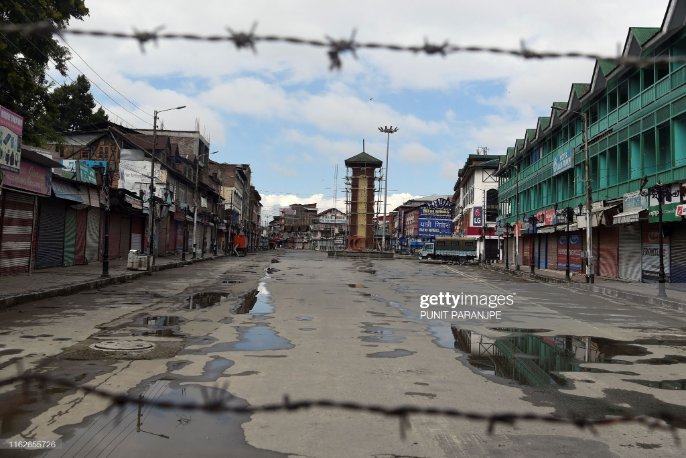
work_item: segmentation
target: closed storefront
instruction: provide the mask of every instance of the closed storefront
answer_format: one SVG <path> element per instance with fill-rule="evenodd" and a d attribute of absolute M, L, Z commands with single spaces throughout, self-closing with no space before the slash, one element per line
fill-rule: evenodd
<path fill-rule="evenodd" d="M 546 240 L 547 248 L 546 259 L 547 257 L 546 268 L 549 269 L 557 269 L 557 236 L 555 233 L 546 234 Z"/>
<path fill-rule="evenodd" d="M 75 257 L 75 264 L 80 265 L 86 264 L 86 248 L 87 230 L 88 208 L 77 210 L 76 221 Z"/>
<path fill-rule="evenodd" d="M 93 262 L 97 261 L 99 244 L 100 222 L 100 209 L 96 207 L 91 207 L 88 209 L 87 224 L 86 245 L 86 249 L 85 253 L 87 262 Z"/>
<path fill-rule="evenodd" d="M 642 223 L 641 246 L 641 256 L 642 278 L 643 282 L 658 282 L 660 261 L 659 224 Z M 669 262 L 670 256 L 670 238 L 667 234 L 663 237 L 662 250 L 663 254 L 662 257 L 666 281 L 670 282 L 670 266 Z"/>
<path fill-rule="evenodd" d="M 66 206 L 63 200 L 55 198 L 47 198 L 41 200 L 38 223 L 38 231 L 36 253 L 36 268 L 58 267 L 63 265 L 64 232 L 66 211 Z"/>
<path fill-rule="evenodd" d="M 639 223 L 622 225 L 619 229 L 618 269 L 618 275 L 621 279 L 633 281 L 641 281 L 641 232 Z"/>
<path fill-rule="evenodd" d="M 117 252 L 120 258 L 126 259 L 130 248 L 131 234 L 130 230 L 131 226 L 131 220 L 129 215 L 122 215 L 120 221 L 120 235 L 119 246 Z"/>
<path fill-rule="evenodd" d="M 35 196 L 4 190 L 1 197 L 0 216 L 2 224 L 0 230 L 0 275 L 29 272 L 30 264 L 32 252 L 32 242 Z"/>
<path fill-rule="evenodd" d="M 671 283 L 686 283 L 686 223 L 675 223 L 670 225 L 671 246 L 670 257 L 670 261 Z"/>
<path fill-rule="evenodd" d="M 64 238 L 64 247 L 63 266 L 73 266 L 75 262 L 76 228 L 77 224 L 77 219 L 76 210 L 70 207 L 68 207 L 66 212 Z"/>
<path fill-rule="evenodd" d="M 52 185 L 51 167 L 60 167 L 60 164 L 26 148 L 21 148 L 21 162 L 18 170 L 3 170 L 2 189 L 0 196 L 0 275 L 4 275 L 29 272 L 33 268 L 32 260 L 36 258 L 36 249 L 37 239 L 35 230 L 38 224 L 38 198 L 50 198 Z"/>
<path fill-rule="evenodd" d="M 143 249 L 144 224 L 144 219 L 136 216 L 132 216 L 131 223 L 131 250 L 137 250 L 142 251 Z"/>
<path fill-rule="evenodd" d="M 599 249 L 598 256 L 598 273 L 600 276 L 612 278 L 617 278 L 618 274 L 619 229 L 615 227 L 610 227 L 608 228 L 601 228 L 598 232 L 598 245 Z"/>

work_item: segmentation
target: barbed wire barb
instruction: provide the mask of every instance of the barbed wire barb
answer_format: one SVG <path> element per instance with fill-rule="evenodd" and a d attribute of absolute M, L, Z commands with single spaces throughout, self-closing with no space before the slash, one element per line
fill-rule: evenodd
<path fill-rule="evenodd" d="M 342 67 L 342 62 L 339 55 L 344 52 L 350 52 L 356 60 L 357 59 L 356 52 L 356 42 L 355 44 L 356 29 L 353 29 L 349 40 L 336 40 L 328 36 L 326 38 L 329 44 L 329 49 L 328 54 L 330 61 L 330 70 L 340 70 Z"/>
<path fill-rule="evenodd" d="M 242 32 L 234 32 L 230 27 L 226 27 L 235 46 L 239 50 L 243 48 L 248 48 L 252 50 L 255 55 L 256 53 L 256 46 L 255 33 L 257 25 L 256 20 L 248 33 Z"/>
<path fill-rule="evenodd" d="M 145 46 L 148 41 L 152 41 L 157 48 L 158 44 L 159 33 L 166 27 L 164 25 L 160 25 L 151 31 L 152 32 L 138 31 L 134 26 L 133 31 L 134 29 L 133 36 L 138 42 L 142 53 L 145 54 Z M 62 31 L 65 32 L 69 32 L 69 28 Z"/>

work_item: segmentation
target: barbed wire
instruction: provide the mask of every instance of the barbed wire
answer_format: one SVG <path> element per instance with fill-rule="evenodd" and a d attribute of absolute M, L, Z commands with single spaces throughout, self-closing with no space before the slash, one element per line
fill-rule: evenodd
<path fill-rule="evenodd" d="M 407 431 L 411 426 L 409 418 L 414 415 L 438 416 L 487 423 L 487 434 L 493 434 L 497 424 L 512 426 L 519 422 L 533 422 L 574 426 L 598 435 L 596 428 L 624 424 L 637 424 L 647 428 L 670 432 L 677 446 L 681 445 L 676 425 L 686 425 L 686 417 L 679 417 L 667 412 L 662 412 L 651 415 L 627 415 L 593 419 L 581 416 L 573 418 L 558 417 L 547 414 L 503 412 L 490 414 L 466 411 L 452 408 L 426 407 L 408 405 L 388 406 L 347 401 L 338 401 L 329 399 L 307 400 L 291 400 L 288 395 L 284 395 L 283 401 L 258 405 L 229 405 L 236 398 L 227 391 L 225 386 L 218 390 L 202 387 L 203 403 L 191 402 L 178 402 L 144 398 L 144 396 L 133 397 L 90 386 L 78 384 L 70 380 L 36 373 L 25 373 L 20 375 L 0 380 L 0 387 L 20 383 L 26 397 L 34 384 L 43 395 L 47 397 L 48 385 L 71 389 L 103 398 L 109 400 L 113 406 L 120 407 L 131 405 L 154 407 L 162 409 L 176 409 L 184 411 L 201 411 L 211 413 L 255 414 L 260 413 L 292 412 L 316 408 L 325 408 L 349 411 L 370 413 L 397 418 L 400 423 L 400 435 L 404 440 Z"/>
<path fill-rule="evenodd" d="M 27 34 L 50 33 L 62 36 L 66 34 L 136 40 L 144 53 L 145 46 L 150 43 L 157 45 L 160 40 L 179 40 L 217 42 L 231 42 L 239 50 L 246 48 L 256 53 L 256 45 L 261 42 L 283 43 L 326 48 L 331 70 L 340 70 L 342 66 L 341 54 L 349 53 L 356 57 L 357 49 L 378 49 L 419 54 L 447 56 L 458 53 L 488 53 L 513 56 L 528 59 L 547 59 L 580 58 L 609 62 L 620 65 L 641 67 L 657 63 L 686 63 L 686 55 L 678 56 L 661 55 L 657 56 L 613 56 L 577 51 L 560 52 L 556 51 L 536 51 L 527 47 L 524 41 L 520 42 L 520 48 L 505 48 L 488 46 L 451 44 L 448 40 L 441 43 L 433 43 L 426 39 L 422 45 L 406 45 L 376 42 L 364 42 L 355 40 L 356 30 L 353 30 L 349 39 L 335 39 L 327 36 L 323 39 L 312 39 L 294 36 L 262 35 L 256 34 L 257 22 L 247 31 L 235 31 L 227 26 L 227 34 L 204 34 L 164 32 L 164 25 L 150 30 L 138 30 L 134 28 L 132 32 L 128 32 L 72 28 L 60 29 L 47 21 L 32 23 L 10 23 L 0 24 L 0 32 Z"/>

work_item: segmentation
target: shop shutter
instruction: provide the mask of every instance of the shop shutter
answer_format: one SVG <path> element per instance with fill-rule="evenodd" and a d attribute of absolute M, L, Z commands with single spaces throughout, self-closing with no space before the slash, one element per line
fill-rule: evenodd
<path fill-rule="evenodd" d="M 77 219 L 76 210 L 72 208 L 67 208 L 65 220 L 64 254 L 63 261 L 63 266 L 73 266 L 75 262 L 75 255 L 76 233 Z"/>
<path fill-rule="evenodd" d="M 599 250 L 598 265 L 599 269 L 598 274 L 603 277 L 616 278 L 618 275 L 618 261 L 619 239 L 619 230 L 616 228 L 602 228 L 599 232 L 598 240 Z"/>
<path fill-rule="evenodd" d="M 110 259 L 114 259 L 119 257 L 120 235 L 121 215 L 114 213 L 110 213 L 109 243 L 109 250 L 108 254 Z M 104 226 L 102 231 L 104 235 Z"/>
<path fill-rule="evenodd" d="M 86 264 L 86 250 L 87 228 L 88 209 L 86 208 L 77 211 L 75 250 L 75 264 L 80 265 Z"/>
<path fill-rule="evenodd" d="M 626 280 L 641 282 L 641 238 L 640 225 L 636 224 L 620 225 L 619 231 L 618 270 L 619 278 Z"/>
<path fill-rule="evenodd" d="M 4 215 L 2 223 L 2 236 L 0 240 L 0 275 L 28 272 L 30 265 L 31 248 L 34 211 L 34 197 L 9 191 L 4 191 Z"/>
<path fill-rule="evenodd" d="M 683 223 L 673 224 L 672 227 L 671 238 L 672 244 L 670 265 L 671 263 L 671 283 L 686 283 L 686 227 Z"/>
<path fill-rule="evenodd" d="M 119 248 L 118 252 L 120 257 L 127 260 L 131 239 L 131 218 L 127 215 L 121 217 L 120 224 L 120 235 Z"/>
<path fill-rule="evenodd" d="M 58 199 L 43 199 L 39 213 L 39 217 L 36 259 L 36 268 L 59 267 L 63 265 L 64 231 L 65 227 L 65 206 L 63 201 Z"/>
<path fill-rule="evenodd" d="M 100 225 L 100 208 L 96 207 L 89 207 L 88 211 L 87 222 L 86 247 L 85 253 L 87 262 L 97 262 L 98 256 Z"/>
<path fill-rule="evenodd" d="M 657 282 L 659 275 L 659 266 L 660 262 L 659 249 L 659 224 L 649 224 L 645 223 L 642 225 L 641 246 L 642 281 L 647 282 Z M 667 282 L 670 282 L 670 240 L 668 235 L 663 238 L 663 253 L 664 269 Z"/>
<path fill-rule="evenodd" d="M 557 234 L 551 233 L 546 235 L 547 249 L 546 257 L 547 255 L 547 269 L 557 269 Z"/>
<path fill-rule="evenodd" d="M 138 250 L 142 252 L 143 248 L 143 233 L 144 235 L 143 220 L 138 217 L 132 217 L 131 226 L 131 250 Z"/>
<path fill-rule="evenodd" d="M 183 243 L 184 229 L 184 222 L 177 221 L 176 224 L 176 251 L 177 253 L 181 253 L 183 251 L 184 247 Z"/>

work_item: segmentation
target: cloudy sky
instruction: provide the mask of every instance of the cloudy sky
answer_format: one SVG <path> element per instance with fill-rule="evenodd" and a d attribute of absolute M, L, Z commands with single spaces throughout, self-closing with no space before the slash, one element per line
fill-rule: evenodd
<path fill-rule="evenodd" d="M 330 71 L 326 49 L 279 43 L 259 43 L 256 52 L 234 49 L 233 44 L 168 40 L 146 46 L 144 53 L 135 41 L 65 35 L 74 52 L 70 77 L 83 73 L 92 81 L 95 98 L 109 110 L 110 118 L 127 126 L 151 128 L 153 111 L 186 104 L 186 109 L 161 114 L 161 120 L 167 129 L 200 130 L 210 141 L 215 161 L 251 164 L 266 213 L 294 202 L 317 202 L 322 209 L 332 206 L 336 188 L 339 207 L 344 208 L 344 160 L 360 152 L 364 138 L 367 152 L 384 161 L 387 137 L 377 127 L 391 125 L 400 129 L 390 137 L 389 202 L 391 208 L 412 196 L 452 193 L 457 173 L 467 154 L 474 153 L 477 147 L 487 147 L 491 154 L 501 154 L 529 129 L 536 126 L 537 117 L 549 115 L 551 102 L 567 100 L 572 82 L 590 82 L 594 62 L 581 59 L 534 61 L 488 53 L 454 54 L 445 57 L 379 50 L 359 50 L 356 58 L 346 53 L 341 71 Z M 91 15 L 84 22 L 73 21 L 71 27 L 114 31 L 151 30 L 164 25 L 164 31 L 222 35 L 226 30 L 247 31 L 257 22 L 257 34 L 321 39 L 348 38 L 355 29 L 357 41 L 419 46 L 425 42 L 518 48 L 522 45 L 537 51 L 579 51 L 615 55 L 625 42 L 629 26 L 661 26 L 668 0 L 608 0 L 493 0 L 489 1 L 445 0 L 324 1 L 310 0 L 201 0 L 194 2 L 175 0 L 85 0 Z M 338 164 L 337 186 L 333 179 Z"/>

